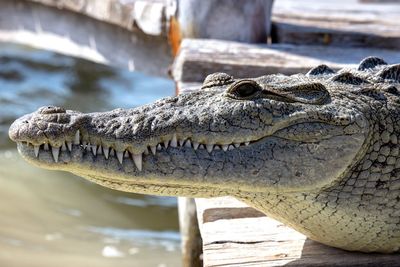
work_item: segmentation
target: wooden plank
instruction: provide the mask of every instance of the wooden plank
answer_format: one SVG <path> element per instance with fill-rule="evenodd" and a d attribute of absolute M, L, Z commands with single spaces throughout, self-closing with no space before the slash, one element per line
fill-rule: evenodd
<path fill-rule="evenodd" d="M 273 25 L 272 38 L 273 42 L 308 45 L 328 45 L 346 47 L 352 46 L 357 47 L 379 48 L 390 49 L 400 49 L 400 43 L 400 5 L 396 4 L 363 4 L 355 0 L 322 1 L 314 0 L 297 1 L 295 0 L 281 0 L 275 2 L 272 17 Z"/>
<path fill-rule="evenodd" d="M 308 239 L 303 235 L 277 221 L 262 215 L 245 204 L 231 197 L 224 198 L 196 199 L 197 210 L 200 223 L 200 231 L 203 238 L 203 252 L 204 266 L 208 267 L 215 266 L 242 266 L 342 266 L 400 266 L 400 255 L 369 254 L 354 252 L 349 252 L 323 245 Z M 237 212 L 237 218 L 231 218 L 231 208 L 242 209 L 243 213 Z M 250 216 L 248 209 L 253 210 Z"/>
<path fill-rule="evenodd" d="M 198 83 L 202 82 L 207 75 L 214 72 L 225 72 L 238 77 L 252 77 L 275 73 L 291 74 L 300 73 L 305 73 L 310 69 L 320 64 L 326 64 L 335 69 L 339 69 L 345 67 L 354 66 L 364 58 L 372 55 L 382 57 L 390 63 L 400 62 L 400 53 L 390 50 L 378 49 L 341 48 L 335 47 L 291 45 L 280 44 L 264 45 L 213 40 L 195 39 L 184 39 L 181 48 L 172 68 L 172 74 L 180 89 L 189 86 L 191 90 L 195 90 Z"/>

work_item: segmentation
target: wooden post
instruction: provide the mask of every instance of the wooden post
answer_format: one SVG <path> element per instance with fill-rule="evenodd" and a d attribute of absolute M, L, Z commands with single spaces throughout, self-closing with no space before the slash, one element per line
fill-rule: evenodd
<path fill-rule="evenodd" d="M 271 26 L 270 19 L 273 0 L 254 0 L 250 1 L 246 0 L 178 0 L 178 20 L 181 32 L 183 38 L 196 38 L 219 39 L 230 40 L 253 43 L 258 42 L 266 42 L 269 35 Z"/>
<path fill-rule="evenodd" d="M 179 220 L 181 236 L 182 242 L 181 240 L 182 258 L 183 262 L 182 267 L 199 267 L 204 266 L 201 259 L 202 251 L 202 240 L 200 234 L 196 210 L 196 205 L 194 199 L 192 198 L 179 197 L 178 200 L 179 216 Z"/>

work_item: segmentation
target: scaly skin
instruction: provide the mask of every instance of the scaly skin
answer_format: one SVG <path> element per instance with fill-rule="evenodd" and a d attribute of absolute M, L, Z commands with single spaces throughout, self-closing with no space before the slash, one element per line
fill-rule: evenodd
<path fill-rule="evenodd" d="M 400 130 L 400 96 L 397 89 L 400 79 L 400 65 L 387 65 L 383 60 L 371 57 L 363 60 L 357 70 L 342 70 L 336 73 L 324 65 L 315 68 L 305 75 L 269 75 L 253 79 L 234 79 L 226 74 L 218 73 L 207 76 L 201 91 L 158 100 L 152 104 L 129 110 L 118 109 L 109 112 L 85 114 L 56 107 L 44 107 L 15 121 L 9 131 L 10 138 L 18 143 L 18 150 L 26 160 L 41 167 L 72 172 L 104 186 L 128 192 L 175 196 L 206 197 L 232 195 L 303 233 L 312 239 L 328 245 L 349 250 L 390 253 L 398 251 L 400 244 L 400 165 L 398 137 Z"/>

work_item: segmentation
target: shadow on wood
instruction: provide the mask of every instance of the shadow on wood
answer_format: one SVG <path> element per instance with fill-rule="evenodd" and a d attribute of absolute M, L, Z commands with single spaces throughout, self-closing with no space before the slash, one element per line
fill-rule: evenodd
<path fill-rule="evenodd" d="M 389 255 L 373 253 L 350 252 L 326 246 L 310 239 L 306 239 L 301 252 L 301 256 L 297 259 L 286 264 L 284 266 L 348 266 L 354 267 L 358 266 L 363 267 L 367 266 L 393 267 L 400 266 L 400 255 Z"/>

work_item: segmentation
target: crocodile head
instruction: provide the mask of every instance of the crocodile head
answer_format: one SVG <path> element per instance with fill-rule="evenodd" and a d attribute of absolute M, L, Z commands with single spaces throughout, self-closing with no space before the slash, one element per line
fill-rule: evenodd
<path fill-rule="evenodd" d="M 301 74 L 291 76 L 270 75 L 249 79 L 236 79 L 224 73 L 211 74 L 205 80 L 201 90 L 159 100 L 154 103 L 133 109 L 120 109 L 99 113 L 82 113 L 54 106 L 44 107 L 15 121 L 9 131 L 10 138 L 18 143 L 18 149 L 22 156 L 30 162 L 44 168 L 68 171 L 109 187 L 125 191 L 165 195 L 207 196 L 234 195 L 239 192 L 305 192 L 327 187 L 343 177 L 365 152 L 365 142 L 370 136 L 369 120 L 366 114 L 367 106 L 355 92 L 374 83 L 365 75 L 354 75 L 356 71 L 337 74 L 325 66 L 318 66 L 305 75 Z"/>
<path fill-rule="evenodd" d="M 57 107 L 44 107 L 15 121 L 9 131 L 10 138 L 18 143 L 18 150 L 28 161 L 45 168 L 69 171 L 111 188 L 132 192 L 165 195 L 202 197 L 232 195 L 303 233 L 310 238 L 329 245 L 350 250 L 388 252 L 399 251 L 400 237 L 399 221 L 400 193 L 400 144 L 398 137 L 400 130 L 400 94 L 397 88 L 400 82 L 400 65 L 387 65 L 382 59 L 371 57 L 362 61 L 357 70 L 341 70 L 336 73 L 325 65 L 318 66 L 307 73 L 290 76 L 272 75 L 249 79 L 236 79 L 224 73 L 217 73 L 207 76 L 200 91 L 163 99 L 152 104 L 129 110 L 118 109 L 108 112 L 86 114 Z"/>

